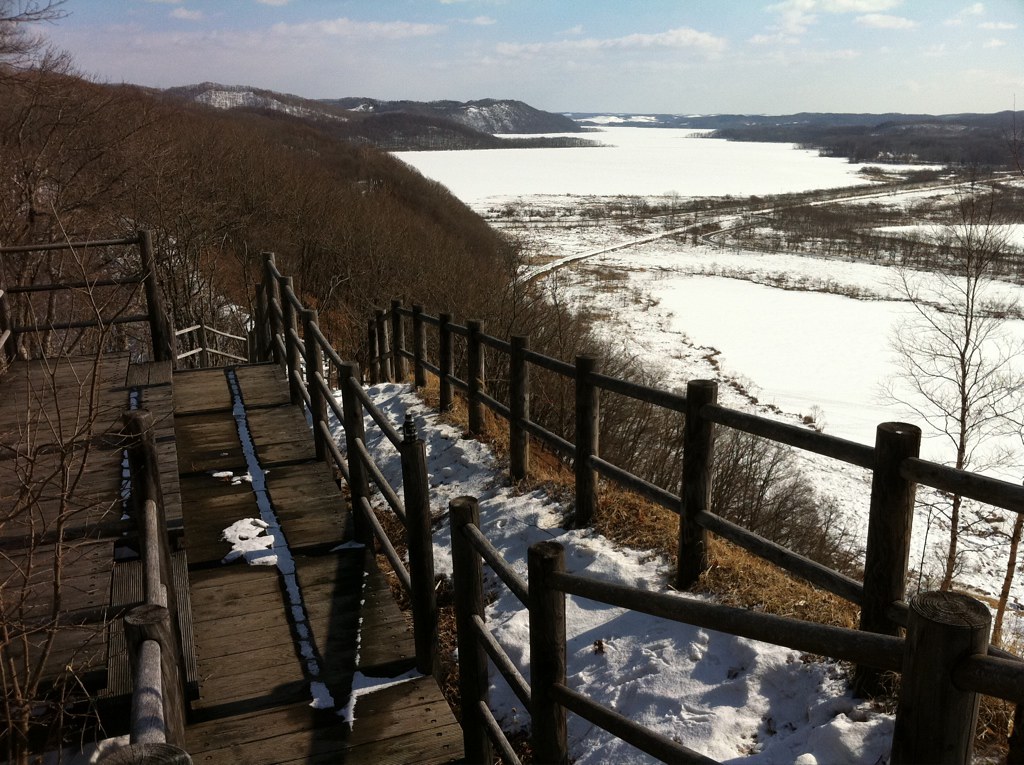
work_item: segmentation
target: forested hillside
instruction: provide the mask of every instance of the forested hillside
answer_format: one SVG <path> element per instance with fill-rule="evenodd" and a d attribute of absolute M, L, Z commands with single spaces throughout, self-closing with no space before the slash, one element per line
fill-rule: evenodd
<path fill-rule="evenodd" d="M 167 89 L 164 94 L 167 98 L 234 111 L 246 111 L 267 116 L 298 119 L 340 140 L 367 144 L 386 150 L 460 150 L 506 148 L 559 147 L 589 145 L 593 143 L 582 138 L 538 136 L 517 138 L 497 138 L 494 133 L 522 134 L 579 132 L 583 129 L 569 118 L 535 109 L 520 101 L 485 100 L 464 103 L 452 101 L 423 102 L 405 101 L 381 101 L 364 98 L 353 98 L 313 100 L 248 86 L 224 86 L 214 82 Z"/>
<path fill-rule="evenodd" d="M 371 311 L 396 297 L 424 303 L 430 310 L 471 311 L 485 317 L 503 292 L 512 250 L 486 224 L 440 186 L 374 147 L 342 140 L 325 127 L 282 112 L 225 111 L 192 105 L 134 87 L 96 85 L 74 75 L 67 61 L 53 57 L 37 68 L 3 71 L 0 84 L 0 168 L 0 242 L 4 245 L 123 235 L 140 228 L 152 228 L 176 326 L 187 326 L 203 318 L 213 324 L 227 302 L 248 310 L 262 250 L 276 252 L 282 271 L 295 277 L 297 285 L 318 307 L 343 348 L 354 346 Z M 4 277 L 10 284 L 41 278 L 27 259 L 19 265 L 8 260 Z"/>
<path fill-rule="evenodd" d="M 822 155 L 848 158 L 852 162 L 924 162 L 944 165 L 991 168 L 1007 168 L 1013 155 L 1010 147 L 1015 132 L 1022 123 L 1022 113 L 1003 112 L 995 114 L 974 114 L 935 116 L 883 115 L 849 115 L 846 121 L 836 114 L 833 120 L 812 120 L 736 125 L 716 130 L 714 137 L 736 140 L 796 143 L 807 148 L 817 149 Z"/>

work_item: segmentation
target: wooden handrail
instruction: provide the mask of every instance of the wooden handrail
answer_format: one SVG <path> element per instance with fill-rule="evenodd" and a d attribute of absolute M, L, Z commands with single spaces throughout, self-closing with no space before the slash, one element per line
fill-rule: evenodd
<path fill-rule="evenodd" d="M 508 342 L 486 335 L 478 323 L 455 324 L 449 315 L 429 316 L 419 306 L 410 311 L 395 301 L 390 312 L 378 311 L 367 326 L 371 352 L 367 362 L 373 380 L 403 378 L 410 359 L 415 383 L 422 384 L 427 370 L 440 377 L 442 409 L 448 405 L 454 388 L 468 392 L 471 428 L 480 429 L 480 413 L 484 406 L 575 459 L 581 475 L 596 472 L 650 496 L 681 515 L 680 560 L 698 561 L 692 571 L 701 572 L 704 546 L 701 534 L 708 529 L 845 598 L 861 605 L 875 623 L 862 623 L 860 630 L 841 629 L 610 585 L 552 569 L 540 577 L 551 589 L 675 619 L 682 608 L 689 622 L 849 660 L 890 672 L 904 667 L 904 639 L 890 633 L 896 623 L 921 623 L 921 615 L 902 601 L 906 562 L 899 549 L 878 557 L 879 544 L 873 544 L 875 581 L 862 584 L 716 516 L 708 511 L 706 478 L 711 449 L 694 449 L 693 443 L 710 443 L 715 425 L 729 427 L 873 470 L 879 499 L 872 499 L 872 516 L 896 520 L 912 503 L 912 481 L 940 487 L 953 481 L 960 492 L 1018 512 L 1024 507 L 1024 489 L 930 463 L 907 451 L 863 445 L 721 406 L 696 383 L 685 396 L 601 375 L 586 358 L 570 364 L 529 350 L 525 338 Z M 597 391 L 606 391 L 686 414 L 687 428 L 696 428 L 685 451 L 696 461 L 683 471 L 683 497 L 673 495 L 600 458 L 595 443 L 582 450 L 579 442 L 593 439 L 588 430 L 570 443 L 529 419 L 529 409 L 513 401 L 529 391 L 522 383 L 531 364 L 577 382 L 577 409 L 590 422 L 596 421 Z M 322 335 L 315 321 L 306 321 L 301 336 L 288 311 L 303 311 L 290 280 L 282 277 L 268 255 L 262 330 L 270 340 L 263 346 L 275 351 L 307 406 L 328 393 L 325 376 L 315 369 L 300 373 L 295 351 L 301 348 L 308 364 L 313 349 L 338 370 L 342 407 L 330 397 L 328 406 L 343 423 L 347 445 L 345 460 L 358 533 L 379 538 L 403 585 L 412 592 L 425 575 L 405 568 L 369 506 L 368 475 L 383 486 L 384 477 L 370 459 L 363 433 L 364 410 L 401 453 L 410 441 L 376 407 L 360 383 L 360 367 L 342 360 Z M 542 701 L 521 678 L 518 688 L 511 662 L 486 638 L 482 612 L 459 617 L 464 713 L 471 722 L 464 729 L 494 733 L 478 683 L 485 682 L 488 655 L 521 697 L 528 696 L 541 718 L 533 723 L 542 738 L 557 733 L 565 714 L 552 705 L 552 694 L 602 719 L 612 719 L 576 699 L 556 678 L 544 680 L 550 690 Z M 1024 695 L 1020 687 L 1024 664 L 1016 660 L 972 654 L 960 663 L 949 679 L 971 689 L 1014 700 Z M 470 521 L 455 521 L 455 504 L 472 498 L 459 498 L 452 506 L 453 555 L 485 559 L 533 609 L 533 597 Z M 511 389 L 518 390 L 507 406 L 486 392 L 483 348 L 510 356 Z M 465 381 L 454 375 L 452 338 L 465 337 L 469 359 Z M 438 327 L 440 350 L 437 365 L 426 358 L 424 328 L 428 326 Z M 898 423 L 879 426 L 879 438 L 890 430 L 901 439 L 911 432 Z M 534 749 L 559 761 L 561 751 L 549 742 Z M 627 725 L 631 733 L 656 748 L 660 743 Z M 402 505 L 395 491 L 384 490 L 390 505 Z M 905 545 L 903 538 L 887 531 L 876 535 Z M 466 755 L 486 745 L 466 739 Z M 332 439 L 328 450 L 336 462 L 343 458 Z M 474 681 L 471 667 L 483 661 L 483 675 Z M 330 435 L 325 421 L 314 423 L 314 432 Z M 407 346 L 408 317 L 412 317 L 412 350 Z M 405 483 L 416 472 L 403 463 Z M 1014 669 L 997 681 L 1003 663 Z M 500 750 L 507 751 L 507 741 L 495 739 Z M 463 629 L 471 641 L 463 646 Z"/>
<path fill-rule="evenodd" d="M 0 341 L 6 358 L 13 359 L 16 355 L 16 343 L 19 335 L 32 333 L 92 329 L 112 325 L 135 323 L 149 324 L 152 359 L 158 361 L 174 361 L 176 357 L 174 332 L 162 301 L 150 232 L 141 230 L 131 237 L 85 241 L 73 241 L 0 247 L 0 257 L 9 255 L 122 246 L 137 246 L 139 254 L 139 271 L 136 275 L 88 280 L 26 285 L 0 285 Z M 18 295 L 29 295 L 45 292 L 81 290 L 132 285 L 141 285 L 146 299 L 147 313 L 135 315 L 116 314 L 109 316 L 91 316 L 87 319 L 72 319 L 61 321 L 48 320 L 18 324 L 13 321 L 11 313 L 12 298 Z"/>
<path fill-rule="evenodd" d="M 170 747 L 174 762 L 191 762 L 182 749 L 185 739 L 185 703 L 183 650 L 177 624 L 177 609 L 166 520 L 164 514 L 152 413 L 144 410 L 132 410 L 125 414 L 125 432 L 132 491 L 133 512 L 141 549 L 144 603 L 125 614 L 123 621 L 133 672 L 131 749 L 138 747 L 145 762 L 147 747 Z"/>

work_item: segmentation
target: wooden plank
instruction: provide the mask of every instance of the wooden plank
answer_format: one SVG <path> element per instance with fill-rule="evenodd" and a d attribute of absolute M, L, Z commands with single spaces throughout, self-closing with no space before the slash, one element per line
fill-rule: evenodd
<path fill-rule="evenodd" d="M 193 758 L 206 763 L 249 763 L 253 765 L 292 762 L 343 762 L 349 765 L 407 765 L 411 763 L 454 763 L 462 758 L 461 729 L 453 719 L 447 724 L 411 731 L 397 731 L 395 735 L 353 746 L 349 740 L 348 726 L 342 723 L 262 737 L 255 741 L 241 737 L 233 738 L 219 737 L 222 745 L 214 749 L 204 748 L 190 748 Z M 275 725 L 265 716 L 258 721 L 268 733 L 275 733 L 284 726 L 279 723 Z M 357 719 L 352 733 L 369 727 Z"/>
<path fill-rule="evenodd" d="M 144 387 L 170 384 L 173 368 L 170 361 L 158 362 L 134 362 L 128 366 L 125 382 L 125 387 L 131 388 L 136 387 Z"/>
<path fill-rule="evenodd" d="M 358 669 L 369 676 L 393 676 L 415 665 L 415 652 L 411 623 L 408 616 L 400 611 L 392 596 L 387 581 L 372 562 L 367 568 L 367 574 L 364 584 L 364 600 L 362 611 L 362 636 Z"/>
<path fill-rule="evenodd" d="M 247 409 L 270 406 L 277 406 L 290 404 L 287 382 L 284 371 L 277 364 L 269 363 L 258 365 L 250 365 L 236 368 L 236 375 Z"/>
<path fill-rule="evenodd" d="M 223 369 L 210 369 L 175 371 L 173 377 L 174 399 L 174 409 L 176 416 L 232 410 L 232 403 L 230 391 Z"/>
<path fill-rule="evenodd" d="M 229 413 L 216 413 L 214 414 L 203 414 L 177 418 L 175 430 L 177 440 L 178 462 L 178 471 L 182 474 L 190 474 L 200 472 L 228 470 L 244 473 L 246 464 L 238 438 L 237 427 L 234 420 Z"/>
<path fill-rule="evenodd" d="M 249 429 L 256 444 L 261 464 L 268 470 L 277 464 L 284 463 L 314 460 L 316 455 L 310 430 L 300 409 L 293 406 L 248 410 Z"/>

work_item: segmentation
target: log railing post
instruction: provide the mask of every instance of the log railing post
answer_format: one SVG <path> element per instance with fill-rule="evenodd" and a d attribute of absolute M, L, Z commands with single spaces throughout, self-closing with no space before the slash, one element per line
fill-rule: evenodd
<path fill-rule="evenodd" d="M 459 680 L 465 760 L 474 763 L 491 763 L 493 758 L 492 748 L 480 707 L 487 704 L 489 695 L 488 660 L 484 648 L 475 636 L 474 617 L 484 618 L 483 570 L 481 557 L 465 535 L 465 527 L 471 525 L 479 527 L 479 503 L 475 497 L 461 496 L 450 501 L 449 508 L 453 573 L 452 579 L 459 667 Z"/>
<path fill-rule="evenodd" d="M 209 339 L 205 323 L 200 322 L 198 329 L 198 341 L 200 350 L 199 357 L 199 363 L 202 368 L 208 368 L 211 366 L 209 348 Z"/>
<path fill-rule="evenodd" d="M 513 336 L 511 340 L 509 402 L 511 415 L 509 425 L 510 478 L 514 482 L 520 481 L 526 478 L 529 468 L 529 437 L 523 423 L 529 419 L 529 368 L 524 354 L 530 345 L 527 336 Z"/>
<path fill-rule="evenodd" d="M 452 318 L 451 313 L 439 313 L 439 367 L 440 371 L 439 390 L 439 408 L 442 413 L 450 412 L 453 404 L 453 387 L 451 379 L 454 372 L 453 347 L 451 326 Z"/>
<path fill-rule="evenodd" d="M 435 674 L 437 667 L 437 605 L 434 576 L 432 532 L 428 477 L 424 441 L 418 437 L 412 416 L 407 414 L 403 429 L 403 440 L 400 447 L 406 520 L 406 527 L 411 587 L 414 639 L 416 654 L 417 670 L 424 674 Z"/>
<path fill-rule="evenodd" d="M 551 688 L 556 684 L 564 685 L 566 681 L 566 655 L 565 594 L 548 586 L 549 574 L 565 571 L 564 550 L 561 544 L 551 541 L 534 543 L 528 550 L 528 587 L 532 746 L 535 761 L 559 765 L 568 764 L 566 711 L 551 695 Z"/>
<path fill-rule="evenodd" d="M 361 402 L 354 391 L 354 386 L 359 385 L 359 366 L 355 363 L 346 363 L 339 368 L 339 386 L 342 392 L 342 401 L 349 473 L 349 484 L 355 539 L 373 550 L 373 531 L 364 517 L 361 499 L 369 497 L 369 486 L 365 467 L 355 444 L 357 440 L 365 440 L 364 422 Z"/>
<path fill-rule="evenodd" d="M 380 350 L 380 344 L 377 332 L 377 325 L 375 319 L 369 319 L 367 325 L 367 370 L 370 384 L 376 384 L 381 381 Z"/>
<path fill-rule="evenodd" d="M 6 282 L 0 281 L 0 345 L 2 349 L 3 358 L 9 363 L 17 358 L 17 337 L 14 331 L 14 326 L 11 316 L 9 299 L 7 293 Z"/>
<path fill-rule="evenodd" d="M 963 691 L 953 683 L 952 672 L 957 663 L 969 656 L 987 654 L 991 623 L 990 609 L 981 602 L 964 594 L 951 592 L 926 592 L 913 597 L 910 602 L 902 678 L 892 742 L 891 765 L 908 765 L 912 763 L 935 763 L 965 765 L 971 762 L 980 695 L 972 691 Z"/>
<path fill-rule="evenodd" d="M 378 347 L 378 354 L 380 374 L 379 382 L 393 382 L 394 378 L 386 313 L 382 310 L 377 309 L 375 313 Z"/>
<path fill-rule="evenodd" d="M 476 436 L 482 435 L 484 430 L 484 405 L 479 395 L 485 390 L 485 365 L 482 339 L 482 324 L 478 321 L 467 321 L 468 338 L 467 343 L 467 368 L 469 432 Z"/>
<path fill-rule="evenodd" d="M 676 587 L 681 590 L 689 589 L 708 566 L 707 533 L 697 520 L 698 513 L 710 510 L 714 441 L 714 424 L 701 415 L 703 405 L 717 403 L 718 382 L 706 380 L 695 380 L 688 383 L 686 397 L 683 454 L 683 464 Z"/>
<path fill-rule="evenodd" d="M 1015 708 L 1012 725 L 1012 731 L 1008 740 L 1008 751 L 1006 761 L 1007 765 L 1020 765 L 1024 764 L 1024 704 L 1017 703 Z"/>
<path fill-rule="evenodd" d="M 392 342 L 392 363 L 396 382 L 404 382 L 407 372 L 406 360 L 404 354 L 405 348 L 404 325 L 401 300 L 391 300 Z"/>
<path fill-rule="evenodd" d="M 268 340 L 267 336 L 268 322 L 268 310 L 265 284 L 261 282 L 256 285 L 255 308 L 255 315 L 252 336 L 252 344 L 249 354 L 250 360 L 256 362 L 266 361 Z"/>
<path fill-rule="evenodd" d="M 864 590 L 860 622 L 860 630 L 895 636 L 899 635 L 899 626 L 889 618 L 888 613 L 892 604 L 905 598 L 905 585 L 916 490 L 916 484 L 902 477 L 900 470 L 905 459 L 919 456 L 921 430 L 916 426 L 904 423 L 890 422 L 877 426 L 865 560 Z M 872 696 L 882 692 L 880 670 L 865 666 L 857 666 L 852 687 L 859 697 Z"/>
<path fill-rule="evenodd" d="M 426 370 L 423 364 L 426 354 L 426 324 L 423 319 L 423 305 L 414 305 L 412 309 L 413 315 L 413 345 L 414 367 L 414 386 L 418 388 L 426 387 Z"/>
<path fill-rule="evenodd" d="M 270 354 L 274 361 L 281 366 L 286 365 L 286 359 L 281 356 L 281 351 L 276 339 L 284 337 L 283 314 L 283 307 L 280 290 L 280 286 L 274 274 L 275 256 L 273 252 L 264 252 L 264 287 L 268 309 L 268 317 L 270 338 L 268 338 Z"/>
<path fill-rule="evenodd" d="M 286 353 L 286 369 L 290 394 L 290 400 L 293 405 L 302 405 L 303 400 L 299 378 L 301 371 L 301 353 L 296 339 L 298 323 L 297 314 L 292 298 L 294 295 L 293 278 L 281 276 L 279 290 L 281 297 L 281 302 Z"/>
<path fill-rule="evenodd" d="M 314 330 L 318 325 L 318 312 L 313 309 L 304 309 L 302 313 L 306 375 L 306 385 L 310 399 L 310 411 L 316 456 L 318 460 L 326 461 L 329 453 L 326 443 L 326 438 L 319 424 L 328 422 L 328 407 L 324 392 L 318 381 L 318 376 L 322 378 L 324 367 L 323 350 L 316 339 Z"/>
<path fill-rule="evenodd" d="M 144 291 L 146 296 L 154 360 L 175 362 L 177 357 L 176 338 L 168 315 L 164 307 L 161 295 L 151 233 L 149 230 L 140 230 L 138 234 Z"/>
<path fill-rule="evenodd" d="M 591 356 L 577 356 L 576 361 L 575 400 L 575 443 L 576 453 L 574 463 L 576 503 L 573 524 L 575 528 L 583 528 L 591 525 L 598 506 L 598 475 L 590 460 L 599 454 L 599 389 L 593 384 L 592 376 L 596 369 L 597 359 Z"/>

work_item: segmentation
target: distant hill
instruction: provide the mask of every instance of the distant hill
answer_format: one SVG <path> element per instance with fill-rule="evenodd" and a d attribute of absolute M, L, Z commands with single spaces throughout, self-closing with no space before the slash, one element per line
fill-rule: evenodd
<path fill-rule="evenodd" d="M 485 133 L 526 134 L 581 132 L 585 129 L 574 120 L 564 115 L 541 111 L 521 101 L 488 99 L 466 102 L 444 100 L 429 102 L 407 101 L 383 101 L 367 98 L 344 98 L 321 101 L 350 111 L 372 113 L 398 112 L 445 118 Z"/>
<path fill-rule="evenodd" d="M 941 115 L 887 113 L 801 113 L 786 115 L 742 115 L 738 114 L 696 115 L 572 113 L 568 115 L 584 126 L 598 127 L 611 126 L 692 128 L 713 130 L 712 137 L 745 141 L 794 143 L 806 148 L 818 150 L 822 155 L 848 158 L 851 162 L 906 163 L 926 163 L 994 168 L 1007 167 L 1014 159 L 1008 142 L 1015 125 L 1024 126 L 1024 112 L 1005 111 L 991 114 L 970 113 Z"/>
<path fill-rule="evenodd" d="M 166 97 L 228 110 L 239 110 L 302 121 L 330 134 L 334 138 L 372 145 L 389 151 L 412 150 L 519 148 L 593 145 L 584 139 L 569 137 L 536 137 L 513 139 L 496 138 L 494 133 L 523 134 L 581 132 L 585 129 L 567 117 L 538 110 L 522 102 L 490 100 L 463 103 L 451 101 L 425 102 L 400 101 L 390 102 L 364 98 L 314 100 L 247 86 L 228 86 L 209 82 L 164 90 Z"/>

